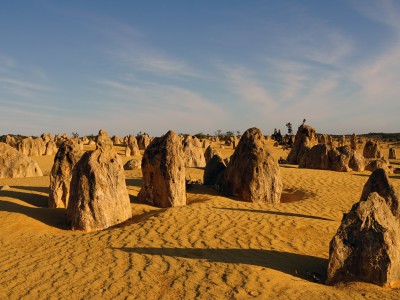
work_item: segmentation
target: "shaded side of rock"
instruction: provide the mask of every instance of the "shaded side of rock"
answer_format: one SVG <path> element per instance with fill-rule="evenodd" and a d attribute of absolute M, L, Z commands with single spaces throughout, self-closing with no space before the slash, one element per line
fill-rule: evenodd
<path fill-rule="evenodd" d="M 211 147 L 211 145 L 209 145 L 206 149 L 204 155 L 204 156 L 206 163 L 210 160 L 213 156 L 218 154 L 219 156 L 219 151 L 216 149 Z"/>
<path fill-rule="evenodd" d="M 53 166 L 50 175 L 50 190 L 48 202 L 48 206 L 51 208 L 64 208 L 68 207 L 68 204 L 70 192 L 70 185 L 72 177 L 72 171 L 75 165 L 84 153 L 80 151 L 79 145 L 75 141 L 71 140 L 66 140 L 60 147 L 55 156 Z"/>
<path fill-rule="evenodd" d="M 222 157 L 217 154 L 213 156 L 211 160 L 208 161 L 205 168 L 203 177 L 203 181 L 204 185 L 214 185 L 222 181 L 222 177 L 224 172 L 226 168 L 226 165 Z"/>
<path fill-rule="evenodd" d="M 308 149 L 317 144 L 317 139 L 315 133 L 315 129 L 308 125 L 301 125 L 298 129 L 293 146 L 287 158 L 288 164 L 299 164 L 302 157 Z"/>
<path fill-rule="evenodd" d="M 380 149 L 379 144 L 370 140 L 365 143 L 363 151 L 363 156 L 366 158 L 381 158 L 382 155 Z"/>
<path fill-rule="evenodd" d="M 396 152 L 395 148 L 391 147 L 390 149 L 389 147 L 389 154 L 388 158 L 391 159 L 397 159 Z"/>

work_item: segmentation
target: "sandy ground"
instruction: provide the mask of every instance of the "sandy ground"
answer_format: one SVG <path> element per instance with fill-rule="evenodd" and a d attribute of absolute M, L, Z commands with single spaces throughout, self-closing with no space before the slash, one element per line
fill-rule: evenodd
<path fill-rule="evenodd" d="M 284 185 L 282 203 L 275 205 L 257 205 L 219 196 L 213 189 L 195 184 L 187 191 L 189 204 L 185 207 L 161 209 L 137 202 L 136 197 L 141 185 L 141 171 L 126 171 L 126 180 L 134 217 L 127 223 L 100 232 L 88 233 L 69 231 L 65 225 L 65 209 L 47 209 L 49 176 L 54 156 L 34 157 L 41 167 L 45 176 L 36 178 L 16 179 L 0 179 L 0 186 L 9 185 L 9 189 L 0 191 L 0 299 L 245 299 L 400 299 L 400 290 L 390 290 L 364 283 L 345 284 L 334 287 L 323 285 L 326 274 L 329 242 L 339 226 L 343 212 L 347 212 L 360 197 L 362 188 L 370 173 L 343 173 L 328 171 L 299 169 L 295 166 L 282 165 L 281 169 Z M 202 177 L 202 168 L 189 168 L 186 173 L 192 180 Z M 271 146 L 272 153 L 276 158 L 287 156 L 287 152 Z M 391 175 L 393 185 L 400 190 L 400 175 Z M 234 151 L 226 146 L 222 151 L 224 156 L 229 156 Z M 389 149 L 383 149 L 385 156 Z M 400 165 L 399 160 L 393 162 Z"/>

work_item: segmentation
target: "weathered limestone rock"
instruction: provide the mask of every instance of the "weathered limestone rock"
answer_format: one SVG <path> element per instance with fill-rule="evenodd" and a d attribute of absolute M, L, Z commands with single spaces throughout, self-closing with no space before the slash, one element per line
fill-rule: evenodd
<path fill-rule="evenodd" d="M 223 191 L 229 195 L 239 197 L 242 201 L 256 202 L 279 203 L 283 185 L 278 164 L 267 150 L 264 137 L 259 129 L 255 128 L 251 128 L 244 133 L 234 153 L 231 158 L 224 175 L 223 186 Z"/>
<path fill-rule="evenodd" d="M 327 135 L 327 143 L 329 146 L 333 146 L 333 140 L 331 135 Z"/>
<path fill-rule="evenodd" d="M 208 139 L 204 139 L 202 142 L 202 147 L 203 149 L 207 149 L 211 144 L 209 140 Z"/>
<path fill-rule="evenodd" d="M 46 145 L 52 138 L 51 133 L 45 134 L 46 133 L 42 133 L 41 137 L 42 139 L 45 143 Z"/>
<path fill-rule="evenodd" d="M 54 163 L 50 175 L 50 190 L 48 202 L 48 206 L 51 208 L 67 208 L 69 199 L 70 191 L 70 185 L 72 177 L 72 171 L 75 165 L 83 154 L 80 149 L 79 145 L 72 139 L 65 141 L 60 147 L 56 154 L 54 159 Z"/>
<path fill-rule="evenodd" d="M 206 163 L 210 160 L 211 160 L 212 157 L 217 154 L 219 155 L 220 154 L 218 150 L 214 148 L 210 147 L 212 146 L 210 144 L 206 149 L 205 153 L 204 154 L 205 159 Z"/>
<path fill-rule="evenodd" d="M 356 150 L 357 150 L 357 137 L 355 133 L 354 132 L 351 136 L 350 141 L 350 145 L 351 149 Z"/>
<path fill-rule="evenodd" d="M 138 136 L 137 143 L 140 150 L 145 150 L 151 142 L 151 138 L 147 134 L 143 134 Z"/>
<path fill-rule="evenodd" d="M 340 167 L 342 170 L 345 169 L 353 170 L 353 171 L 360 172 L 364 171 L 365 167 L 365 160 L 363 156 L 359 153 L 354 150 L 349 146 L 344 146 L 336 148 L 338 152 L 339 152 L 341 156 L 345 156 L 345 158 L 341 158 L 341 160 L 347 165 L 343 167 Z M 335 168 L 332 169 L 335 170 Z"/>
<path fill-rule="evenodd" d="M 365 164 L 364 159 L 362 155 L 353 150 L 348 146 L 339 147 L 337 148 L 324 144 L 319 144 L 314 146 L 310 149 L 306 151 L 301 160 L 299 164 L 299 168 L 305 168 L 318 169 L 338 171 L 342 172 L 357 171 L 359 172 L 365 170 Z"/>
<path fill-rule="evenodd" d="M 379 145 L 377 142 L 374 142 L 370 140 L 368 141 L 367 141 L 364 147 L 363 154 L 364 157 L 367 158 L 379 158 L 382 156 L 381 153 Z"/>
<path fill-rule="evenodd" d="M 136 138 L 132 135 L 129 135 L 127 141 L 126 145 L 125 152 L 126 157 L 135 156 L 139 156 L 141 155 L 140 152 Z"/>
<path fill-rule="evenodd" d="M 4 143 L 0 143 L 0 178 L 15 178 L 34 177 L 43 175 L 41 170 L 37 163 L 30 158 L 24 155 L 14 148 Z"/>
<path fill-rule="evenodd" d="M 378 169 L 385 169 L 388 173 L 392 173 L 389 162 L 384 159 L 380 158 L 382 159 L 376 159 L 370 160 L 368 164 L 366 165 L 365 170 L 373 172 Z"/>
<path fill-rule="evenodd" d="M 124 166 L 124 170 L 130 170 L 141 169 L 141 161 L 140 161 L 137 159 L 132 159 L 128 161 L 127 161 Z"/>
<path fill-rule="evenodd" d="M 114 145 L 122 145 L 123 143 L 123 139 L 121 139 L 118 135 L 114 135 L 111 139 Z"/>
<path fill-rule="evenodd" d="M 391 147 L 393 148 L 389 148 L 389 157 L 387 158 L 392 159 L 397 159 L 395 148 Z"/>
<path fill-rule="evenodd" d="M 222 157 L 217 154 L 216 154 L 207 163 L 204 171 L 203 180 L 204 185 L 214 185 L 218 183 L 222 183 L 224 172 L 226 168 L 226 165 Z"/>
<path fill-rule="evenodd" d="M 52 139 L 47 142 L 46 147 L 45 155 L 55 155 L 53 154 L 57 153 L 57 146 L 55 142 Z"/>
<path fill-rule="evenodd" d="M 400 220 L 400 204 L 399 206 L 400 197 L 399 193 L 395 190 L 393 186 L 390 182 L 387 172 L 383 169 L 376 169 L 370 176 L 368 180 L 364 186 L 360 200 L 361 201 L 366 201 L 368 197 L 371 193 L 375 192 L 379 194 L 379 196 L 383 197 L 388 205 L 393 215 Z"/>
<path fill-rule="evenodd" d="M 7 135 L 6 138 L 5 143 L 14 148 L 18 147 L 17 146 L 17 143 L 15 137 L 13 136 Z"/>
<path fill-rule="evenodd" d="M 202 143 L 195 137 L 188 136 L 184 141 L 183 144 L 183 149 L 185 157 L 185 166 L 188 167 L 205 167 L 206 163 L 202 147 Z"/>
<path fill-rule="evenodd" d="M 127 192 L 122 162 L 116 151 L 112 150 L 113 144 L 107 133 L 101 129 L 96 139 L 97 145 L 97 150 L 90 152 L 86 152 L 73 168 L 69 201 L 67 211 L 67 215 L 73 230 L 92 231 L 101 230 L 120 223 L 130 218 L 132 216 L 129 196 Z"/>
<path fill-rule="evenodd" d="M 341 147 L 345 146 L 346 142 L 346 139 L 344 135 L 343 134 L 339 140 L 339 146 Z"/>
<path fill-rule="evenodd" d="M 323 144 L 327 144 L 327 139 L 328 139 L 326 134 L 320 134 L 318 137 L 318 139 L 319 143 Z"/>
<path fill-rule="evenodd" d="M 199 148 L 203 148 L 203 143 L 195 136 L 190 136 L 187 138 L 191 137 L 192 139 L 192 141 L 191 141 L 194 146 Z"/>
<path fill-rule="evenodd" d="M 330 242 L 329 261 L 327 276 L 327 284 L 334 284 L 339 282 L 362 281 L 371 283 L 386 287 L 398 287 L 400 282 L 400 228 L 398 220 L 393 215 L 385 200 L 377 193 L 374 192 L 369 194 L 366 200 L 354 204 L 350 212 L 344 215 L 340 226 L 336 234 Z"/>
<path fill-rule="evenodd" d="M 313 127 L 306 125 L 301 125 L 298 129 L 293 146 L 287 158 L 288 164 L 299 164 L 304 153 L 313 146 L 317 144 L 317 140 L 315 134 L 315 130 Z"/>
<path fill-rule="evenodd" d="M 331 147 L 324 143 L 322 143 L 314 146 L 310 149 L 306 151 L 301 160 L 299 164 L 299 168 L 304 168 L 317 169 L 328 170 L 331 168 L 332 162 L 330 155 Z"/>
<path fill-rule="evenodd" d="M 18 150 L 19 151 L 23 154 L 29 156 L 40 156 L 46 153 L 46 145 L 42 138 L 37 138 L 33 139 L 32 137 L 28 137 L 28 138 L 23 139 L 19 142 L 17 146 Z"/>
<path fill-rule="evenodd" d="M 182 148 L 182 143 L 178 135 L 172 131 L 168 131 L 164 136 L 154 139 L 146 149 L 142 161 L 143 185 L 138 195 L 139 199 L 150 203 L 159 207 L 169 207 L 186 205 L 186 193 L 185 170 L 184 154 Z"/>
<path fill-rule="evenodd" d="M 89 137 L 84 136 L 81 140 L 84 145 L 88 145 L 90 141 L 88 138 Z"/>

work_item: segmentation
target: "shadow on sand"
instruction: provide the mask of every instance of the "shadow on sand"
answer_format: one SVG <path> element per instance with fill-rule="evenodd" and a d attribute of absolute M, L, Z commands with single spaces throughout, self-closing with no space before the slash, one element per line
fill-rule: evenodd
<path fill-rule="evenodd" d="M 38 207 L 48 207 L 48 196 L 44 196 L 39 194 L 33 193 L 26 193 L 17 191 L 9 190 L 4 190 L 0 191 L 0 197 L 5 197 L 14 198 L 25 202 L 28 204 Z"/>
<path fill-rule="evenodd" d="M 33 191 L 47 194 L 48 195 L 50 191 L 49 187 L 44 187 L 28 186 L 12 186 L 13 188 L 25 190 L 29 191 Z"/>
<path fill-rule="evenodd" d="M 210 262 L 245 264 L 253 265 L 273 269 L 297 277 L 310 281 L 317 282 L 324 282 L 326 278 L 326 272 L 328 263 L 327 259 L 311 256 L 280 251 L 257 249 L 215 249 L 181 248 L 113 248 L 129 253 L 134 253 L 146 255 L 152 255 L 187 258 L 194 259 L 204 259 Z"/>
<path fill-rule="evenodd" d="M 249 209 L 235 208 L 215 207 L 212 208 L 219 209 L 235 211 L 239 211 L 257 213 L 261 213 L 275 215 L 293 217 L 297 217 L 313 219 L 328 221 L 334 221 L 334 220 L 326 218 L 316 216 L 300 214 L 295 213 L 281 212 L 276 211 L 260 210 Z"/>
<path fill-rule="evenodd" d="M 140 178 L 129 178 L 131 179 L 126 179 L 126 184 L 127 186 L 131 186 L 142 187 L 142 179 Z"/>
<path fill-rule="evenodd" d="M 37 220 L 49 226 L 61 229 L 67 229 L 66 216 L 66 210 L 61 208 L 56 209 L 54 208 L 29 207 L 12 202 L 2 200 L 0 203 L 0 211 L 23 214 L 29 217 Z"/>

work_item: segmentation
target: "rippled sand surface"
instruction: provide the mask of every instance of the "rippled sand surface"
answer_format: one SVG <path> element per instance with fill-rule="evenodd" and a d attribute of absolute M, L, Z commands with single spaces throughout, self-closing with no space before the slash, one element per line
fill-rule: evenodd
<path fill-rule="evenodd" d="M 365 283 L 354 283 L 331 287 L 323 284 L 326 274 L 329 242 L 339 226 L 343 212 L 347 212 L 360 197 L 362 188 L 370 173 L 343 173 L 328 171 L 300 169 L 290 165 L 281 165 L 284 188 L 282 203 L 274 205 L 258 205 L 220 196 L 211 188 L 198 185 L 191 185 L 187 191 L 189 204 L 185 207 L 161 209 L 137 202 L 136 196 L 141 187 L 141 170 L 125 172 L 134 217 L 129 222 L 100 232 L 84 233 L 67 230 L 65 223 L 65 209 L 47 209 L 49 174 L 54 156 L 44 157 L 34 157 L 44 171 L 45 176 L 38 178 L 14 179 L 0 179 L 0 186 L 9 185 L 10 189 L 0 190 L 0 299 L 227 299 L 400 299 L 400 290 L 389 290 Z M 187 171 L 192 180 L 202 177 L 203 169 L 190 167 Z M 286 156 L 287 152 L 271 146 L 274 157 Z M 400 190 L 400 175 L 391 175 L 392 184 Z M 220 150 L 228 157 L 234 151 L 228 147 Z"/>

